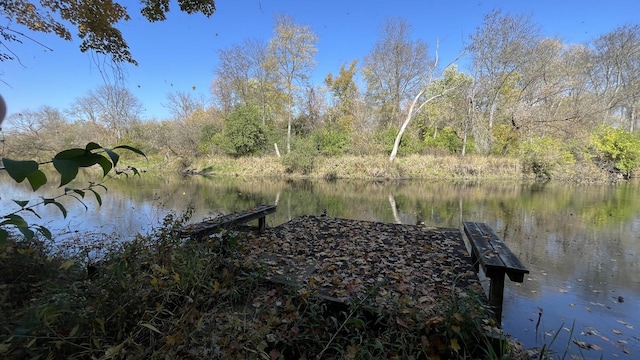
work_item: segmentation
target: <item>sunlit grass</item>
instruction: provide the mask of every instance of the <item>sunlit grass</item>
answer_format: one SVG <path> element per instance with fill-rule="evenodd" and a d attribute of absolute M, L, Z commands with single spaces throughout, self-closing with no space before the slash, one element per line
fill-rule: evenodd
<path fill-rule="evenodd" d="M 458 181 L 481 180 L 530 181 L 535 179 L 535 175 L 527 171 L 520 160 L 516 158 L 473 155 L 462 156 L 454 155 L 411 155 L 397 158 L 392 164 L 386 155 L 366 155 L 362 156 L 348 155 L 330 157 L 320 156 L 314 157 L 313 169 L 308 175 L 293 171 L 288 171 L 282 160 L 274 155 L 265 156 L 233 157 L 222 155 L 209 156 L 190 160 L 188 165 L 177 159 L 166 159 L 152 155 L 145 159 L 134 159 L 126 164 L 153 175 L 161 175 L 166 172 L 182 172 L 190 169 L 199 174 L 238 177 L 292 178 L 339 179 L 360 179 L 383 180 L 411 179 L 454 180 Z M 585 183 L 595 182 L 602 183 L 611 181 L 610 174 L 590 163 L 556 165 L 551 172 L 551 180 L 564 182 Z"/>

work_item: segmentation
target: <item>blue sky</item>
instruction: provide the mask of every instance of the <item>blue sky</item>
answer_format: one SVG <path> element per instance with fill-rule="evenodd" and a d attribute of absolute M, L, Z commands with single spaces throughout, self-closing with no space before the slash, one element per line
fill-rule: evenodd
<path fill-rule="evenodd" d="M 175 1 L 165 23 L 149 23 L 140 14 L 138 1 L 124 0 L 133 18 L 121 27 L 139 66 L 125 66 L 128 87 L 141 101 L 145 109 L 142 118 L 166 118 L 169 114 L 163 106 L 168 92 L 183 91 L 210 98 L 209 85 L 213 78 L 217 60 L 217 51 L 249 39 L 269 39 L 272 35 L 275 14 L 288 14 L 299 24 L 309 25 L 319 38 L 315 82 L 319 84 L 328 72 L 337 73 L 341 65 L 366 56 L 377 40 L 383 20 L 388 17 L 401 17 L 411 24 L 413 37 L 423 39 L 433 50 L 437 40 L 440 44 L 440 64 L 446 64 L 456 58 L 469 36 L 482 24 L 483 16 L 494 9 L 500 9 L 505 13 L 531 15 L 546 37 L 560 37 L 566 43 L 584 43 L 621 25 L 640 22 L 640 2 L 636 0 L 581 1 L 571 0 L 476 0 L 472 1 L 458 0 L 429 1 L 425 0 L 368 1 L 248 0 L 218 0 L 216 13 L 209 19 L 201 15 L 187 15 L 180 12 Z M 11 49 L 20 56 L 21 62 L 0 62 L 0 92 L 7 102 L 9 114 L 27 109 L 34 110 L 46 104 L 62 110 L 67 109 L 75 99 L 105 83 L 89 55 L 78 51 L 78 42 L 62 41 L 51 35 L 26 32 L 54 51 L 49 51 L 33 43 L 13 44 Z"/>

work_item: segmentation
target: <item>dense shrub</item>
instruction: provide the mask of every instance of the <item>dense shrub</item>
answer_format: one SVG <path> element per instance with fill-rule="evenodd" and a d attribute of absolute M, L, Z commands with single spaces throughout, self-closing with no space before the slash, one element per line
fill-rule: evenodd
<path fill-rule="evenodd" d="M 313 133 L 313 141 L 316 143 L 318 151 L 322 154 L 331 156 L 344 154 L 348 150 L 350 143 L 350 133 L 336 125 L 327 125 Z"/>
<path fill-rule="evenodd" d="M 492 154 L 502 156 L 517 153 L 520 145 L 519 135 L 515 127 L 510 125 L 502 124 L 496 124 L 491 131 L 493 140 L 491 151 Z"/>
<path fill-rule="evenodd" d="M 292 145 L 292 151 L 282 157 L 282 163 L 285 167 L 285 171 L 290 174 L 295 173 L 299 173 L 303 175 L 309 175 L 315 168 L 315 160 L 318 155 L 318 151 L 314 142 L 309 138 L 305 138 L 295 141 Z"/>
<path fill-rule="evenodd" d="M 398 150 L 398 154 L 402 156 L 421 153 L 424 149 L 424 145 L 420 139 L 415 129 L 410 126 L 403 135 Z M 394 143 L 399 130 L 399 128 L 395 126 L 388 126 L 375 132 L 374 139 L 375 143 L 387 154 L 393 150 Z"/>
<path fill-rule="evenodd" d="M 425 130 L 424 143 L 427 148 L 434 149 L 441 149 L 450 154 L 460 153 L 462 151 L 463 143 L 463 139 L 459 137 L 453 128 L 448 125 L 437 131 L 434 127 L 430 127 Z M 472 139 L 467 139 L 466 149 L 466 153 L 475 153 L 475 144 Z M 432 135 L 435 134 L 435 137 Z"/>
<path fill-rule="evenodd" d="M 235 156 L 241 156 L 254 154 L 264 149 L 267 143 L 266 129 L 262 124 L 260 108 L 254 105 L 240 105 L 235 108 L 225 117 L 224 126 L 224 137 L 222 140 L 221 147 L 227 154 Z"/>
<path fill-rule="evenodd" d="M 609 126 L 603 126 L 594 131 L 593 137 L 593 142 L 604 158 L 612 162 L 617 170 L 624 176 L 628 178 L 632 172 L 640 166 L 640 137 L 627 131 L 620 129 L 615 129 Z"/>
<path fill-rule="evenodd" d="M 198 145 L 200 153 L 205 154 L 209 154 L 213 152 L 217 146 L 219 146 L 222 141 L 216 141 L 217 135 L 222 133 L 219 128 L 219 127 L 214 124 L 208 124 L 203 127 L 202 130 Z"/>
<path fill-rule="evenodd" d="M 524 171 L 533 173 L 538 180 L 549 180 L 552 176 L 552 172 L 557 165 L 564 165 L 571 164 L 575 162 L 573 155 L 564 145 L 560 140 L 545 136 L 533 138 L 527 142 L 522 144 L 522 159 L 524 167 Z"/>

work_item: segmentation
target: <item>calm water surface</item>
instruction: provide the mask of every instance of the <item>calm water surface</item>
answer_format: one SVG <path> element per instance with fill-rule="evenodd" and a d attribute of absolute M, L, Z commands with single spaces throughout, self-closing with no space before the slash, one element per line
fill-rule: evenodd
<path fill-rule="evenodd" d="M 568 353 L 583 358 L 638 358 L 640 352 L 640 183 L 628 183 L 614 186 L 604 185 L 581 186 L 560 184 L 537 185 L 513 183 L 458 183 L 410 182 L 385 183 L 341 181 L 336 182 L 267 180 L 167 176 L 161 179 L 143 175 L 126 181 L 114 180 L 107 183 L 109 190 L 104 196 L 101 210 L 90 197 L 86 200 L 87 210 L 75 200 L 65 202 L 71 211 L 65 220 L 55 207 L 40 209 L 39 213 L 49 221 L 46 225 L 65 236 L 89 233 L 115 233 L 124 239 L 147 232 L 171 211 L 181 213 L 190 206 L 196 207 L 194 222 L 216 214 L 249 208 L 259 204 L 278 204 L 278 212 L 268 217 L 268 225 L 275 226 L 302 214 L 320 214 L 326 207 L 329 216 L 413 224 L 420 222 L 433 226 L 460 227 L 462 221 L 485 222 L 492 226 L 531 271 L 523 284 L 506 283 L 503 325 L 505 330 L 529 347 L 546 345 L 560 358 L 568 347 Z M 30 193 L 25 187 L 12 184 L 5 174 L 0 174 L 0 208 L 4 211 L 16 209 L 11 199 L 29 199 Z M 573 340 L 591 348 L 582 350 Z M 56 193 L 53 187 L 44 191 Z"/>

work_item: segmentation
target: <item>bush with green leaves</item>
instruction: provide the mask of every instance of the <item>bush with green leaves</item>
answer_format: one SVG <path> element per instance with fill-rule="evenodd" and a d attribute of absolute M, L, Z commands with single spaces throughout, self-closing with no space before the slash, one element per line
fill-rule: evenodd
<path fill-rule="evenodd" d="M 570 150 L 566 148 L 562 141 L 546 136 L 535 137 L 526 142 L 521 144 L 522 150 L 522 159 L 524 166 L 524 171 L 533 173 L 537 180 L 550 180 L 554 169 L 559 165 L 564 165 L 573 164 L 575 161 L 574 157 Z"/>
<path fill-rule="evenodd" d="M 625 178 L 629 178 L 633 171 L 640 167 L 640 137 L 627 131 L 620 129 L 616 129 L 609 126 L 602 126 L 595 130 L 592 137 L 594 143 L 596 147 L 602 154 L 604 158 L 610 161 L 614 164 L 616 170 L 620 172 Z"/>
<path fill-rule="evenodd" d="M 313 133 L 314 142 L 317 144 L 317 148 L 321 154 L 331 156 L 345 154 L 350 145 L 350 133 L 343 128 L 337 125 L 328 124 Z"/>
<path fill-rule="evenodd" d="M 415 129 L 410 126 L 403 135 L 398 150 L 398 155 L 408 155 L 421 153 L 424 148 L 424 145 L 416 133 Z M 394 143 L 399 131 L 399 128 L 395 126 L 388 126 L 375 132 L 374 139 L 375 143 L 387 154 L 393 150 Z"/>
<path fill-rule="evenodd" d="M 316 144 L 309 138 L 303 138 L 296 141 L 292 144 L 292 151 L 282 157 L 282 163 L 285 167 L 285 171 L 290 174 L 297 173 L 304 175 L 309 175 L 315 168 L 315 161 L 318 154 L 318 150 Z"/>
<path fill-rule="evenodd" d="M 454 129 L 450 126 L 446 126 L 438 130 L 432 127 L 427 128 L 424 135 L 424 144 L 427 148 L 438 149 L 442 149 L 451 154 L 459 153 L 462 151 L 463 141 L 456 133 Z M 471 153 L 475 152 L 475 144 L 468 138 L 466 146 L 466 152 Z"/>
<path fill-rule="evenodd" d="M 11 178 L 19 184 L 26 179 L 34 192 L 48 182 L 46 174 L 42 170 L 41 166 L 52 165 L 60 176 L 60 188 L 63 188 L 63 192 L 55 196 L 36 199 L 19 200 L 13 199 L 18 208 L 5 214 L 0 214 L 0 242 L 4 242 L 9 236 L 11 230 L 18 230 L 26 239 L 32 239 L 37 232 L 47 238 L 51 239 L 52 235 L 48 229 L 41 225 L 30 225 L 21 214 L 29 213 L 40 217 L 36 211 L 37 206 L 55 205 L 66 218 L 67 210 L 58 200 L 63 197 L 69 196 L 76 198 L 84 206 L 83 199 L 87 193 L 93 194 L 98 204 L 102 204 L 101 195 L 95 190 L 100 188 L 107 189 L 102 183 L 89 182 L 87 186 L 82 188 L 63 187 L 72 181 L 76 178 L 80 169 L 97 165 L 102 169 L 103 178 L 114 171 L 116 175 L 129 171 L 137 175 L 139 174 L 136 168 L 129 167 L 125 170 L 116 170 L 120 157 L 116 150 L 120 149 L 127 150 L 146 157 L 144 153 L 136 148 L 125 145 L 116 146 L 112 149 L 103 147 L 97 143 L 91 142 L 83 148 L 71 148 L 57 153 L 50 161 L 42 162 L 37 162 L 33 160 L 17 160 L 2 158 L 2 165 L 0 169 L 6 171 Z"/>
<path fill-rule="evenodd" d="M 267 142 L 267 129 L 262 124 L 260 107 L 250 104 L 248 105 L 238 105 L 225 117 L 224 124 L 224 136 L 221 140 L 221 147 L 227 154 L 235 156 L 242 156 L 255 154 L 265 149 Z"/>
<path fill-rule="evenodd" d="M 218 134 L 221 134 L 221 132 L 215 124 L 208 124 L 203 126 L 201 135 L 198 144 L 199 151 L 203 154 L 209 154 L 213 152 L 216 146 L 223 142 L 217 138 Z"/>
<path fill-rule="evenodd" d="M 491 131 L 491 133 L 493 140 L 491 148 L 491 154 L 502 156 L 516 153 L 520 148 L 520 136 L 514 126 L 505 124 L 496 124 Z"/>

